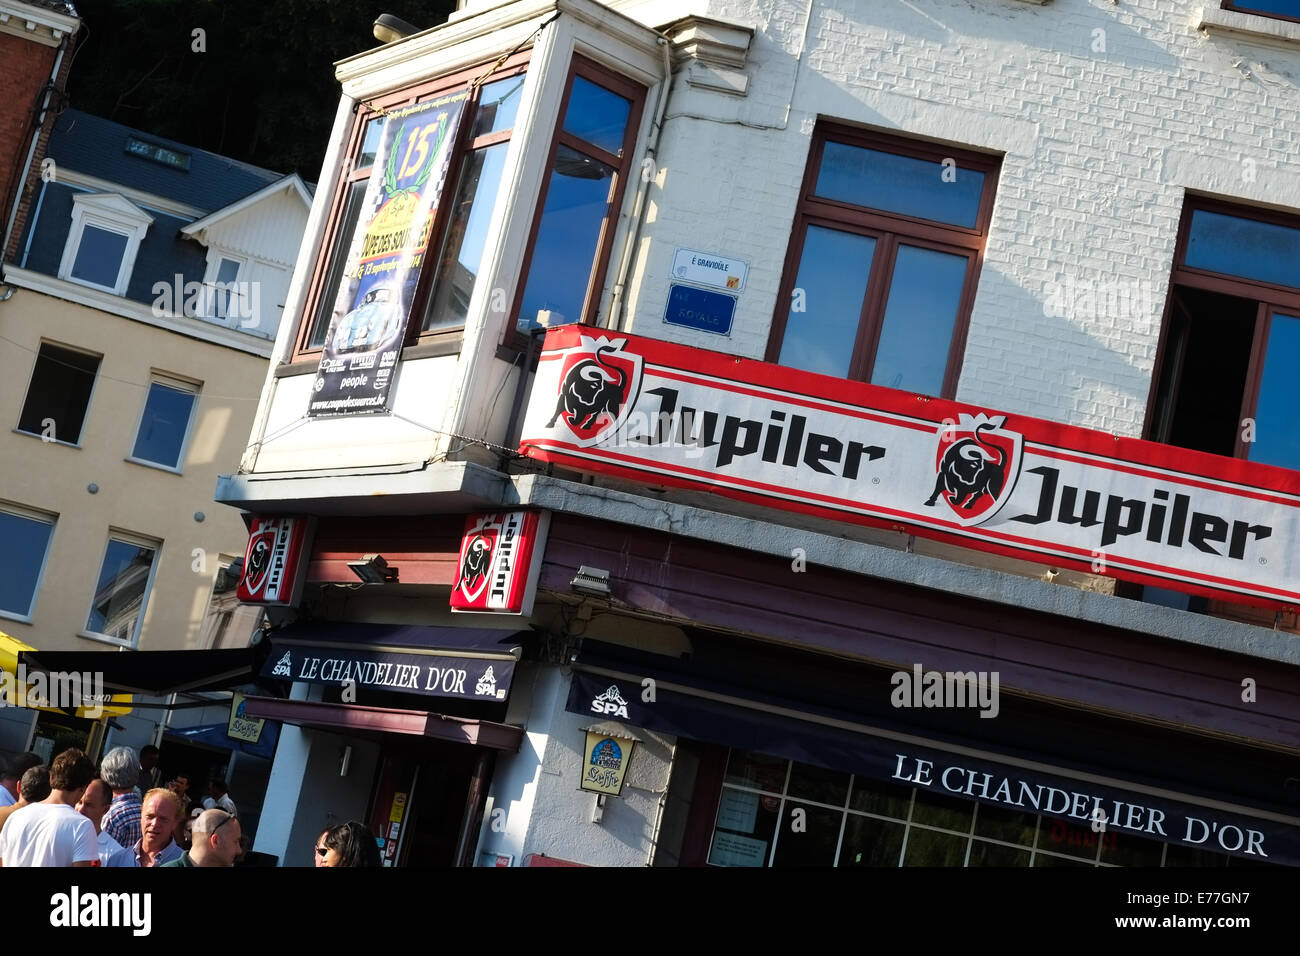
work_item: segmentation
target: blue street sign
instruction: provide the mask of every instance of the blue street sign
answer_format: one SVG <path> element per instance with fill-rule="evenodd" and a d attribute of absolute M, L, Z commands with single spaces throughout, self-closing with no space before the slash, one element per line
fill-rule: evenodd
<path fill-rule="evenodd" d="M 736 302 L 736 296 L 675 283 L 670 286 L 670 292 L 664 318 L 668 323 L 722 335 L 729 335 L 733 321 Z"/>

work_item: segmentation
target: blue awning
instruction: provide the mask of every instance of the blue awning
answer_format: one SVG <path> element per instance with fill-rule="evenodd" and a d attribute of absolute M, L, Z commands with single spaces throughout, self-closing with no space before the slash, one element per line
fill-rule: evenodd
<path fill-rule="evenodd" d="M 351 681 L 359 687 L 473 701 L 501 701 L 507 698 L 516 663 L 522 652 L 521 637 L 529 635 L 528 631 L 333 622 L 295 624 L 270 633 L 272 652 L 263 666 L 261 676 L 310 683 L 338 685 Z"/>
<path fill-rule="evenodd" d="M 228 724 L 224 723 L 169 729 L 166 734 L 188 742 L 210 745 L 269 760 L 273 758 L 278 737 L 280 726 L 276 721 L 267 721 L 257 744 L 232 738 L 227 735 Z"/>

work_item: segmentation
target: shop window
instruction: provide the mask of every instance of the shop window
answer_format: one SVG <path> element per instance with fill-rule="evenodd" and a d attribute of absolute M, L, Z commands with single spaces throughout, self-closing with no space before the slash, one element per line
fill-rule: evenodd
<path fill-rule="evenodd" d="M 133 647 L 137 643 L 154 575 L 158 543 L 119 532 L 110 536 L 101 566 L 84 633 L 88 636 L 107 638 Z"/>
<path fill-rule="evenodd" d="M 39 350 L 18 425 L 18 430 L 52 441 L 75 445 L 79 443 L 84 421 L 100 362 L 101 356 L 43 342 Z"/>
<path fill-rule="evenodd" d="M 815 132 L 766 360 L 815 372 L 931 395 L 954 395 L 991 211 L 999 164 L 996 158 L 824 125 Z"/>
<path fill-rule="evenodd" d="M 54 517 L 6 504 L 0 504 L 0 540 L 6 544 L 0 557 L 0 615 L 23 621 L 30 621 L 49 549 L 55 522 Z"/>
<path fill-rule="evenodd" d="M 1300 432 L 1294 427 L 1300 412 L 1300 383 L 1293 371 L 1300 359 L 1300 219 L 1195 198 L 1184 211 L 1149 407 L 1147 438 L 1171 445 L 1300 470 Z M 1134 589 L 1124 589 L 1131 596 L 1188 610 L 1205 610 L 1206 600 L 1156 588 Z"/>
<path fill-rule="evenodd" d="M 1190 849 L 1111 830 L 1097 833 L 1092 826 L 953 797 L 924 788 L 911 788 L 741 750 L 730 750 L 715 811 L 706 863 L 717 866 L 959 867 L 1164 866 L 1228 866 L 1229 856 Z M 1231 858 L 1231 865 L 1250 865 L 1249 861 Z"/>
<path fill-rule="evenodd" d="M 411 319 L 407 343 L 461 332 L 465 323 L 469 302 L 481 265 L 484 245 L 500 187 L 506 153 L 522 95 L 527 53 L 510 58 L 473 89 L 462 113 L 457 144 L 452 154 L 426 253 L 426 261 L 432 261 L 436 249 L 436 267 L 424 269 L 410 303 Z M 297 341 L 297 355 L 319 355 L 335 312 L 352 240 L 363 210 L 365 192 L 381 142 L 387 112 L 465 89 L 494 67 L 490 63 L 363 104 L 347 142 L 349 161 L 336 190 L 316 272 L 307 299 Z"/>
<path fill-rule="evenodd" d="M 533 228 L 533 237 L 525 259 L 516 311 L 518 332 L 526 332 L 538 326 L 594 321 L 612 244 L 614 228 L 630 168 L 645 92 L 644 88 L 579 58 L 574 60 Z"/>
<path fill-rule="evenodd" d="M 1300 22 L 1300 0 L 1223 0 L 1222 9 L 1244 13 Z"/>
<path fill-rule="evenodd" d="M 197 387 L 180 381 L 155 376 L 148 389 L 130 460 L 179 471 L 183 460 L 183 454 L 198 398 Z"/>

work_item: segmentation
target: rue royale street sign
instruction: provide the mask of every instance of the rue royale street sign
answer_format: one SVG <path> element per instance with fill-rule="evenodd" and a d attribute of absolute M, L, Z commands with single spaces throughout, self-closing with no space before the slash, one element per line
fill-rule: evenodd
<path fill-rule="evenodd" d="M 990 552 L 1208 596 L 1276 607 L 1300 606 L 1300 473 L 1282 469 L 840 379 L 651 339 L 568 325 L 548 332 L 524 423 L 521 451 L 538 460 L 647 483 L 708 490 L 735 499 L 835 520 L 889 527 Z"/>

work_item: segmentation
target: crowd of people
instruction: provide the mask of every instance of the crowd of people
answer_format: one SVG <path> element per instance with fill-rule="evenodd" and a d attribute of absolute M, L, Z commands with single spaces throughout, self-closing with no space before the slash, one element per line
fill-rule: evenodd
<path fill-rule="evenodd" d="M 47 767 L 36 753 L 24 753 L 0 770 L 0 866 L 232 867 L 246 855 L 250 847 L 240 828 L 237 808 L 222 778 L 214 778 L 201 805 L 193 806 L 187 775 L 178 775 L 162 787 L 156 747 L 143 748 L 138 759 L 133 748 L 122 746 L 108 751 L 98 768 L 79 748 L 62 750 Z M 382 866 L 375 838 L 363 824 L 353 821 L 324 829 L 315 842 L 315 865 L 329 867 Z"/>

